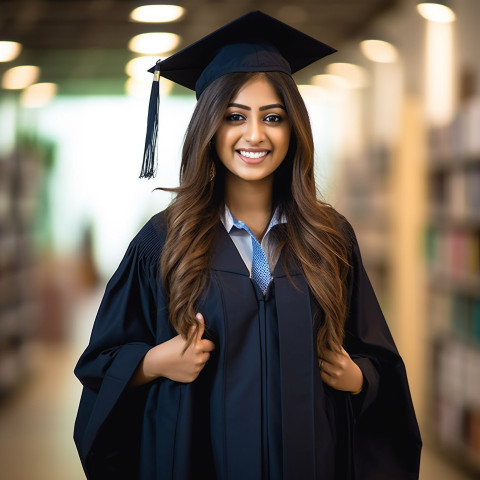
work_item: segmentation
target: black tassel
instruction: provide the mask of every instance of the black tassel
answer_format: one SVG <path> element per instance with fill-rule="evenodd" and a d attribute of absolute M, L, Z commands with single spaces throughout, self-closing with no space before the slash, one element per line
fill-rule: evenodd
<path fill-rule="evenodd" d="M 140 178 L 145 178 L 150 179 L 156 175 L 157 167 L 157 146 L 158 124 L 159 107 L 160 101 L 159 97 L 160 69 L 160 59 L 156 64 L 154 72 L 154 77 L 152 85 L 149 104 L 147 124 L 147 129 L 142 167 L 139 179 Z"/>

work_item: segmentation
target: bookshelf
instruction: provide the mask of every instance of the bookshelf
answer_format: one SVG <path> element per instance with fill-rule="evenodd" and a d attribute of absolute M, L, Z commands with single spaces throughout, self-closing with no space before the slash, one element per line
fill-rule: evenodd
<path fill-rule="evenodd" d="M 431 342 L 432 380 L 430 398 L 432 407 L 430 420 L 432 433 L 438 444 L 448 455 L 469 466 L 476 474 L 480 474 L 480 260 L 480 134 L 480 98 L 472 98 L 461 108 L 454 121 L 448 126 L 431 130 L 429 139 L 430 159 L 428 171 L 428 222 L 425 234 L 425 244 L 427 264 L 429 274 L 428 321 Z"/>
<path fill-rule="evenodd" d="M 30 348 L 35 334 L 37 313 L 37 304 L 34 292 L 35 277 L 34 232 L 35 213 L 37 202 L 37 188 L 40 171 L 38 158 L 32 153 L 19 151 L 8 156 L 0 157 L 0 399 L 6 395 L 20 383 L 29 370 Z"/>
<path fill-rule="evenodd" d="M 359 154 L 345 159 L 340 175 L 341 183 L 336 186 L 336 194 L 338 198 L 335 205 L 346 218 L 351 222 L 360 245 L 363 261 L 382 308 L 387 312 L 389 308 L 390 270 L 390 253 L 388 248 L 391 238 L 391 217 L 389 213 L 391 198 L 388 179 L 389 171 L 390 152 L 383 145 L 369 146 L 365 155 Z"/>

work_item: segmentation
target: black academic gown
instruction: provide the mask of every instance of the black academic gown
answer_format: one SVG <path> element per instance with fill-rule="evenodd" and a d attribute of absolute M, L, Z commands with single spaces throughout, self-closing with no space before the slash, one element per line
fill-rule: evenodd
<path fill-rule="evenodd" d="M 158 265 L 165 234 L 164 216 L 159 214 L 150 220 L 131 243 L 123 260 L 107 286 L 95 323 L 89 344 L 74 370 L 84 387 L 75 426 L 74 438 L 88 479 L 209 480 L 412 480 L 418 478 L 421 441 L 408 387 L 404 365 L 396 349 L 363 266 L 353 231 L 345 221 L 342 228 L 351 245 L 351 271 L 349 277 L 349 298 L 345 348 L 362 370 L 365 380 L 364 391 L 357 396 L 331 389 L 322 382 L 316 355 L 314 318 L 321 318 L 321 312 L 310 291 L 300 269 L 291 268 L 288 279 L 280 257 L 265 297 L 253 282 L 234 244 L 220 222 L 209 282 L 199 306 L 216 349 L 197 379 L 187 385 L 162 378 L 140 387 L 128 388 L 129 381 L 148 349 L 177 335 L 169 323 L 165 293 L 159 280 Z"/>

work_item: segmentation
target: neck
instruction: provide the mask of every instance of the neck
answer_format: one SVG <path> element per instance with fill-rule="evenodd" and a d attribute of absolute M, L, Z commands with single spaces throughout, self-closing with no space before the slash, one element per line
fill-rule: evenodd
<path fill-rule="evenodd" d="M 231 175 L 227 172 L 225 179 L 225 203 L 236 218 L 246 223 L 255 235 L 260 241 L 264 232 L 268 225 L 272 211 L 273 175 L 267 178 L 254 182 L 245 181 L 235 176 Z"/>

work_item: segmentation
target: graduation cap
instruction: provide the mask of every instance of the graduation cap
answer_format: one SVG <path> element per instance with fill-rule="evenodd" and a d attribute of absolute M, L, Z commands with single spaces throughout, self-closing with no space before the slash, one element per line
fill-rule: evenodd
<path fill-rule="evenodd" d="M 154 74 L 150 99 L 143 164 L 140 178 L 150 178 L 156 175 L 156 144 L 158 129 L 159 85 L 160 76 L 195 91 L 197 100 L 212 82 L 225 74 L 237 72 L 258 72 L 277 71 L 290 75 L 337 50 L 274 18 L 259 11 L 253 11 L 227 24 L 164 60 L 160 60 L 149 71 Z"/>

